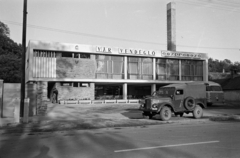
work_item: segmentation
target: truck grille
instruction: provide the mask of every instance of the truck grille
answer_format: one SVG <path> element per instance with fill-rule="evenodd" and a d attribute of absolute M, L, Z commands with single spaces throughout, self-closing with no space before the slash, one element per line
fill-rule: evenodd
<path fill-rule="evenodd" d="M 145 107 L 146 109 L 150 109 L 151 107 L 151 99 L 147 99 L 145 103 L 146 103 Z"/>

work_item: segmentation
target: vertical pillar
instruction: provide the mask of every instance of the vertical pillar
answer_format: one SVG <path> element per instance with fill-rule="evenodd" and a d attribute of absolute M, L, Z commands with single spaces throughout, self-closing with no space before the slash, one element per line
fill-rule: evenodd
<path fill-rule="evenodd" d="M 29 119 L 29 105 L 30 99 L 29 98 L 25 98 L 24 101 L 24 108 L 23 119 L 23 123 L 28 123 Z"/>
<path fill-rule="evenodd" d="M 124 83 L 123 86 L 123 99 L 126 100 L 127 98 L 127 83 Z"/>
<path fill-rule="evenodd" d="M 205 59 L 207 60 L 203 61 L 203 81 L 208 82 L 208 59 Z"/>
<path fill-rule="evenodd" d="M 153 80 L 156 80 L 156 58 L 153 58 Z"/>
<path fill-rule="evenodd" d="M 167 4 L 167 50 L 174 51 L 176 51 L 176 17 L 175 4 L 176 6 L 175 2 L 171 2 Z"/>
<path fill-rule="evenodd" d="M 37 85 L 37 116 L 39 113 L 39 108 L 40 110 L 42 99 L 41 101 L 42 96 L 41 98 L 40 84 L 42 83 L 38 82 L 37 83 L 36 87 Z"/>
<path fill-rule="evenodd" d="M 15 107 L 14 108 L 14 121 L 15 123 L 19 123 L 20 121 L 20 98 L 15 98 L 14 103 Z"/>
<path fill-rule="evenodd" d="M 29 116 L 33 116 L 36 115 L 36 111 L 37 97 L 37 87 L 36 83 L 31 82 L 27 84 L 26 87 L 26 94 L 27 98 L 29 98 L 30 99 L 29 104 Z"/>
<path fill-rule="evenodd" d="M 37 92 L 38 90 L 37 95 L 37 113 L 38 115 L 45 114 L 45 112 L 47 108 L 47 103 L 48 99 L 47 96 L 47 92 L 48 82 L 44 81 L 40 82 L 38 82 L 37 89 L 38 89 Z"/>
<path fill-rule="evenodd" d="M 0 80 L 0 118 L 3 117 L 3 80 Z"/>
<path fill-rule="evenodd" d="M 127 56 L 124 56 L 124 79 L 127 79 L 127 68 L 128 70 L 127 65 Z"/>
<path fill-rule="evenodd" d="M 95 83 L 90 83 L 90 87 L 92 91 L 92 94 L 90 99 L 93 100 L 95 99 Z"/>
<path fill-rule="evenodd" d="M 179 81 L 183 80 L 182 79 L 182 69 L 181 66 L 182 68 L 181 60 L 179 60 Z"/>
<path fill-rule="evenodd" d="M 44 81 L 42 81 L 41 83 L 42 97 L 43 102 L 44 101 L 48 101 L 47 95 L 48 89 L 48 82 Z"/>
<path fill-rule="evenodd" d="M 156 84 L 152 84 L 151 87 L 151 95 L 155 90 L 156 92 Z"/>

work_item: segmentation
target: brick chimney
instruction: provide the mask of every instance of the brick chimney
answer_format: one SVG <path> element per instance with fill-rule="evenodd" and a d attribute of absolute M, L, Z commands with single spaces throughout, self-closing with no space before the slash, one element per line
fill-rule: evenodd
<path fill-rule="evenodd" d="M 176 6 L 175 2 L 171 2 L 167 4 L 167 50 L 172 51 L 176 51 L 176 11 L 175 6 Z"/>

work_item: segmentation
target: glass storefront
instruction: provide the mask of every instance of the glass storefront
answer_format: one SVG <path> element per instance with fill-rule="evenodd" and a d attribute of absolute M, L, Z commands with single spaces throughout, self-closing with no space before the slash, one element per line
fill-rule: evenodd
<path fill-rule="evenodd" d="M 110 100 L 119 99 L 123 99 L 123 92 L 122 85 L 95 85 L 95 100 Z M 128 85 L 127 90 L 127 99 L 141 99 L 145 97 L 150 95 L 151 93 L 151 86 L 149 85 L 140 86 L 138 85 Z"/>
<path fill-rule="evenodd" d="M 179 81 L 181 76 L 181 81 L 203 81 L 203 61 L 191 60 L 168 59 L 160 58 L 156 58 L 156 80 L 160 80 Z M 96 79 L 124 79 L 124 56 L 96 55 L 97 70 L 96 75 Z M 127 79 L 140 80 L 153 80 L 153 58 L 133 57 L 127 57 Z M 181 68 L 180 67 L 181 64 Z M 180 72 L 181 69 L 181 73 Z"/>

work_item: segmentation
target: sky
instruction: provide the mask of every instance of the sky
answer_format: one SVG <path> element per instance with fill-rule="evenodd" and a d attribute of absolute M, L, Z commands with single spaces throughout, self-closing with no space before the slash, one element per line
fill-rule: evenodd
<path fill-rule="evenodd" d="M 28 14 L 27 17 L 27 44 L 29 40 L 38 40 L 78 44 L 97 45 L 101 46 L 155 50 L 167 50 L 167 18 L 166 16 L 167 4 L 173 1 L 167 0 L 28 0 L 27 7 Z M 240 0 L 173 0 L 176 4 L 176 47 L 177 51 L 189 52 L 208 53 L 209 57 L 219 60 L 229 59 L 233 62 L 240 61 Z M 0 0 L 0 21 L 8 25 L 10 29 L 10 38 L 18 43 L 22 42 L 23 0 Z"/>

